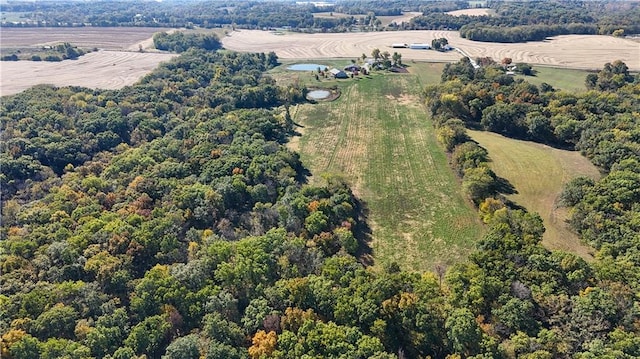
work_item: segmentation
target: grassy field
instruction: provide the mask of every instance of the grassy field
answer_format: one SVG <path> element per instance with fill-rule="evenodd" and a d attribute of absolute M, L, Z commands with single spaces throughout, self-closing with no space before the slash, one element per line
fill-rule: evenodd
<path fill-rule="evenodd" d="M 577 92 L 586 91 L 585 80 L 589 72 L 585 70 L 556 68 L 551 67 L 535 66 L 534 64 L 533 68 L 536 72 L 535 76 L 526 76 L 518 75 L 517 78 L 522 78 L 526 81 L 539 86 L 541 83 L 545 82 L 557 89 L 573 92 Z"/>
<path fill-rule="evenodd" d="M 441 75 L 445 65 L 444 63 L 418 62 L 414 62 L 410 61 L 406 63 L 409 72 L 417 77 L 419 83 L 421 87 L 432 85 L 440 83 L 441 79 Z"/>
<path fill-rule="evenodd" d="M 343 94 L 337 101 L 297 106 L 293 113 L 294 120 L 303 127 L 297 128 L 303 135 L 292 140 L 292 147 L 301 153 L 302 160 L 313 174 L 312 182 L 324 173 L 338 174 L 347 179 L 356 193 L 365 203 L 368 210 L 368 222 L 372 230 L 371 246 L 376 267 L 386 262 L 397 261 L 404 269 L 421 270 L 433 270 L 435 264 L 450 264 L 465 258 L 472 249 L 474 241 L 482 236 L 484 230 L 475 211 L 462 197 L 459 184 L 448 165 L 446 156 L 436 141 L 432 125 L 419 98 L 421 86 L 439 79 L 442 64 L 414 64 L 409 74 L 375 74 L 367 78 L 340 81 L 338 85 Z"/>
<path fill-rule="evenodd" d="M 531 142 L 510 139 L 494 133 L 477 131 L 469 131 L 470 136 L 487 150 L 492 161 L 490 165 L 497 175 L 506 179 L 514 186 L 518 193 L 507 197 L 531 211 L 540 213 L 546 228 L 543 243 L 548 249 L 558 249 L 573 252 L 588 260 L 592 258 L 590 248 L 580 243 L 578 237 L 567 229 L 564 221 L 567 215 L 565 208 L 556 208 L 556 201 L 565 183 L 576 176 L 584 175 L 596 178 L 600 175 L 597 168 L 577 152 L 555 149 L 544 145 Z"/>

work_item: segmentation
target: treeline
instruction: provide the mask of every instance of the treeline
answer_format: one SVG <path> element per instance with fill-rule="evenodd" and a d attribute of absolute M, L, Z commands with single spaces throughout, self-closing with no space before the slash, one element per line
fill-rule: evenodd
<path fill-rule="evenodd" d="M 122 144 L 137 145 L 163 136 L 176 118 L 172 113 L 177 106 L 198 106 L 227 111 L 236 107 L 247 108 L 279 106 L 287 101 L 305 98 L 301 88 L 286 94 L 270 79 L 262 76 L 262 72 L 278 63 L 274 53 L 248 55 L 233 53 L 224 56 L 191 49 L 176 61 L 161 66 L 151 75 L 145 77 L 137 87 L 124 90 L 116 94 L 109 93 L 97 95 L 76 90 L 63 89 L 56 91 L 43 87 L 32 90 L 35 99 L 42 95 L 43 100 L 30 104 L 28 95 L 3 101 L 3 115 L 7 124 L 3 132 L 2 173 L 2 190 L 5 195 L 15 193 L 24 187 L 25 181 L 41 176 L 48 177 L 54 174 L 63 174 L 67 166 L 78 166 L 102 152 L 112 150 Z M 123 100 L 104 98 L 117 95 L 127 99 Z M 185 68 L 192 69 L 188 75 L 183 74 Z"/>
<path fill-rule="evenodd" d="M 221 44 L 218 38 L 215 34 L 198 34 L 194 33 L 186 34 L 180 31 L 177 31 L 170 34 L 166 32 L 156 33 L 153 37 L 154 48 L 161 50 L 181 53 L 191 48 L 195 48 L 207 50 L 216 50 L 221 48 Z"/>
<path fill-rule="evenodd" d="M 74 60 L 90 51 L 74 46 L 67 42 L 51 46 L 43 47 L 40 49 L 34 49 L 14 51 L 9 55 L 5 55 L 0 58 L 1 61 L 17 61 L 21 60 L 42 61 L 46 61 L 57 62 L 70 59 Z"/>
<path fill-rule="evenodd" d="M 321 11 L 312 6 L 298 5 L 285 2 L 254 2 L 244 1 L 172 2 L 152 3 L 124 1 L 111 3 L 95 2 L 90 3 L 72 2 L 39 2 L 38 4 L 16 3 L 7 4 L 3 11 L 22 13 L 25 20 L 17 24 L 3 21 L 1 26 L 102 26 L 106 27 L 125 26 L 168 27 L 177 28 L 198 26 L 208 28 L 233 25 L 244 28 L 278 27 L 287 26 L 298 28 L 307 28 L 313 25 L 313 12 Z"/>
<path fill-rule="evenodd" d="M 452 16 L 439 11 L 426 11 L 423 16 L 412 19 L 405 29 L 438 29 L 459 30 L 462 37 L 477 41 L 498 42 L 512 42 L 541 41 L 547 37 L 568 34 L 599 34 L 603 35 L 614 34 L 618 36 L 625 34 L 632 34 L 640 32 L 640 25 L 636 20 L 640 15 L 640 6 L 633 2 L 592 2 L 573 1 L 569 2 L 490 2 L 490 8 L 495 14 L 491 16 Z"/>
<path fill-rule="evenodd" d="M 594 35 L 599 33 L 598 26 L 593 24 L 575 23 L 565 25 L 534 25 L 518 26 L 506 28 L 498 26 L 477 25 L 473 24 L 463 26 L 459 29 L 461 37 L 476 41 L 492 42 L 511 43 L 534 41 L 542 41 L 551 36 L 574 34 L 587 35 Z"/>
<path fill-rule="evenodd" d="M 99 2 L 10 2 L 3 7 L 4 12 L 18 14 L 22 20 L 17 23 L 3 21 L 2 26 L 130 26 L 206 28 L 229 26 L 236 28 L 263 29 L 286 27 L 296 30 L 339 32 L 351 31 L 355 25 L 360 25 L 360 30 L 436 29 L 463 30 L 462 35 L 472 40 L 510 42 L 533 41 L 560 34 L 632 34 L 640 32 L 640 25 L 637 20 L 640 15 L 640 5 L 636 2 L 598 1 L 540 2 L 512 2 L 490 1 L 489 5 L 495 16 L 452 16 L 445 13 L 449 11 L 468 8 L 468 1 L 435 1 L 431 2 L 409 1 L 356 1 L 346 0 L 336 2 L 334 6 L 318 7 L 311 4 L 296 4 L 289 2 L 266 1 L 262 2 L 238 1 L 172 2 L 153 3 L 124 1 L 111 3 Z M 371 17 L 384 16 L 399 16 L 408 11 L 418 11 L 424 14 L 398 26 L 394 24 L 384 27 L 378 25 L 368 27 Z M 334 12 L 352 14 L 347 17 L 313 17 L 317 12 Z"/>

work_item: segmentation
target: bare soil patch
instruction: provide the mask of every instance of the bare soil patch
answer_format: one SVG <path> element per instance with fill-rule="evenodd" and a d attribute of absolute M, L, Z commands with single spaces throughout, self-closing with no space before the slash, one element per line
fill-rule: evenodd
<path fill-rule="evenodd" d="M 312 87 L 306 87 L 309 92 L 318 90 L 321 91 L 325 91 L 329 92 L 329 96 L 325 97 L 321 99 L 307 99 L 310 103 L 321 102 L 334 101 L 340 97 L 341 93 L 340 89 L 338 87 L 330 88 L 314 86 L 310 86 Z"/>
<path fill-rule="evenodd" d="M 221 40 L 225 48 L 236 51 L 259 52 L 274 51 L 282 59 L 359 58 L 363 53 L 369 56 L 375 47 L 382 51 L 397 52 L 401 54 L 404 61 L 409 60 L 443 62 L 453 62 L 458 60 L 462 55 L 455 51 L 445 53 L 429 50 L 396 49 L 389 47 L 394 43 L 429 43 L 434 39 L 443 37 L 448 39 L 452 46 L 461 49 L 471 57 L 491 57 L 497 61 L 509 56 L 513 61 L 561 67 L 588 69 L 599 69 L 607 62 L 622 60 L 634 71 L 640 70 L 640 44 L 630 40 L 608 36 L 594 35 L 566 35 L 554 37 L 547 41 L 511 44 L 476 42 L 461 38 L 457 31 L 397 31 L 358 33 L 314 34 L 287 33 L 279 36 L 265 31 L 253 30 L 235 31 Z"/>
<path fill-rule="evenodd" d="M 60 62 L 36 62 L 30 61 L 4 62 L 0 63 L 0 76 L 1 80 L 0 91 L 1 96 L 15 94 L 38 84 L 51 84 L 57 86 L 79 86 L 91 88 L 112 89 L 117 89 L 134 83 L 157 67 L 159 63 L 169 60 L 177 55 L 171 54 L 107 51 L 99 51 L 87 54 L 76 60 L 68 60 Z"/>
<path fill-rule="evenodd" d="M 491 9 L 487 8 L 474 8 L 470 9 L 464 9 L 447 12 L 447 14 L 454 16 L 460 16 L 464 15 L 471 16 L 487 16 L 491 15 Z"/>

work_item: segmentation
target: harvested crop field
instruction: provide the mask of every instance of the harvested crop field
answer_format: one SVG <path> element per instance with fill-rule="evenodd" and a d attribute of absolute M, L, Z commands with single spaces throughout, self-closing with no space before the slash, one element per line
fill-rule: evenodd
<path fill-rule="evenodd" d="M 402 24 L 404 22 L 408 23 L 413 18 L 419 16 L 423 15 L 422 14 L 421 12 L 405 12 L 407 13 L 403 13 L 401 17 L 387 16 L 380 16 L 379 18 L 381 19 L 382 25 L 386 26 L 391 23 L 394 23 L 398 25 Z"/>
<path fill-rule="evenodd" d="M 400 24 L 404 22 L 408 22 L 414 17 L 422 15 L 422 12 L 407 12 L 399 16 L 377 16 L 377 18 L 381 20 L 381 25 L 386 26 L 392 23 Z M 365 14 L 354 15 L 345 13 L 331 12 L 321 12 L 317 13 L 314 13 L 313 16 L 319 18 L 344 18 L 351 17 L 358 18 L 368 16 Z"/>
<path fill-rule="evenodd" d="M 491 9 L 487 8 L 474 8 L 470 9 L 464 9 L 447 12 L 447 14 L 454 16 L 460 16 L 464 15 L 471 16 L 486 16 L 491 15 Z"/>
<path fill-rule="evenodd" d="M 132 84 L 157 67 L 160 62 L 167 61 L 177 55 L 170 54 L 108 51 L 100 51 L 87 54 L 76 60 L 67 60 L 60 62 L 36 62 L 30 61 L 2 62 L 0 70 L 1 83 L 0 88 L 0 95 L 3 96 L 17 93 L 38 84 L 51 84 L 57 86 L 79 86 L 104 89 L 117 89 Z"/>
<path fill-rule="evenodd" d="M 138 50 L 138 44 L 150 39 L 155 32 L 167 31 L 167 29 L 160 28 L 104 27 L 78 27 L 74 28 L 3 28 L 0 34 L 0 42 L 4 48 L 28 47 L 37 47 L 55 44 L 62 42 L 67 42 L 79 47 L 86 48 L 92 48 L 96 47 L 100 49 L 115 50 Z"/>
<path fill-rule="evenodd" d="M 96 48 L 109 50 L 89 53 L 75 60 L 67 60 L 60 62 L 42 62 L 24 61 L 0 63 L 0 95 L 3 96 L 17 93 L 38 84 L 51 84 L 57 86 L 80 86 L 92 88 L 115 89 L 132 84 L 157 67 L 159 63 L 170 60 L 175 54 L 153 52 L 147 51 L 153 47 L 152 35 L 156 32 L 167 30 L 160 28 L 101 28 L 84 27 L 80 28 L 3 28 L 0 34 L 2 48 L 19 48 L 40 47 L 65 42 L 83 48 Z M 141 45 L 145 52 L 138 52 Z"/>
<path fill-rule="evenodd" d="M 607 62 L 623 60 L 631 70 L 640 70 L 640 44 L 630 40 L 608 36 L 592 35 L 566 35 L 554 37 L 547 41 L 511 44 L 476 42 L 461 38 L 457 31 L 399 31 L 358 33 L 312 34 L 290 33 L 278 35 L 265 31 L 253 30 L 235 31 L 221 40 L 225 48 L 236 51 L 263 52 L 274 51 L 282 59 L 347 58 L 357 58 L 363 54 L 370 55 L 372 50 L 376 48 L 384 51 L 401 53 L 403 60 L 442 61 L 456 61 L 462 56 L 455 51 L 444 53 L 431 50 L 417 50 L 389 47 L 394 43 L 430 42 L 434 39 L 445 37 L 453 47 L 459 48 L 472 57 L 491 57 L 497 61 L 509 56 L 515 62 L 584 69 L 599 69 Z"/>

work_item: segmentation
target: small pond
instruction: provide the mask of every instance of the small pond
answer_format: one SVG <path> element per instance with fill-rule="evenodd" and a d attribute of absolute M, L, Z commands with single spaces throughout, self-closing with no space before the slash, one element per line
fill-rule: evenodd
<path fill-rule="evenodd" d="M 315 100 L 319 100 L 324 99 L 330 96 L 332 92 L 325 90 L 312 90 L 307 93 L 307 97 L 310 99 Z"/>
<path fill-rule="evenodd" d="M 295 64 L 287 67 L 288 70 L 299 71 L 316 71 L 319 67 L 324 70 L 327 66 L 326 65 L 314 64 Z"/>

